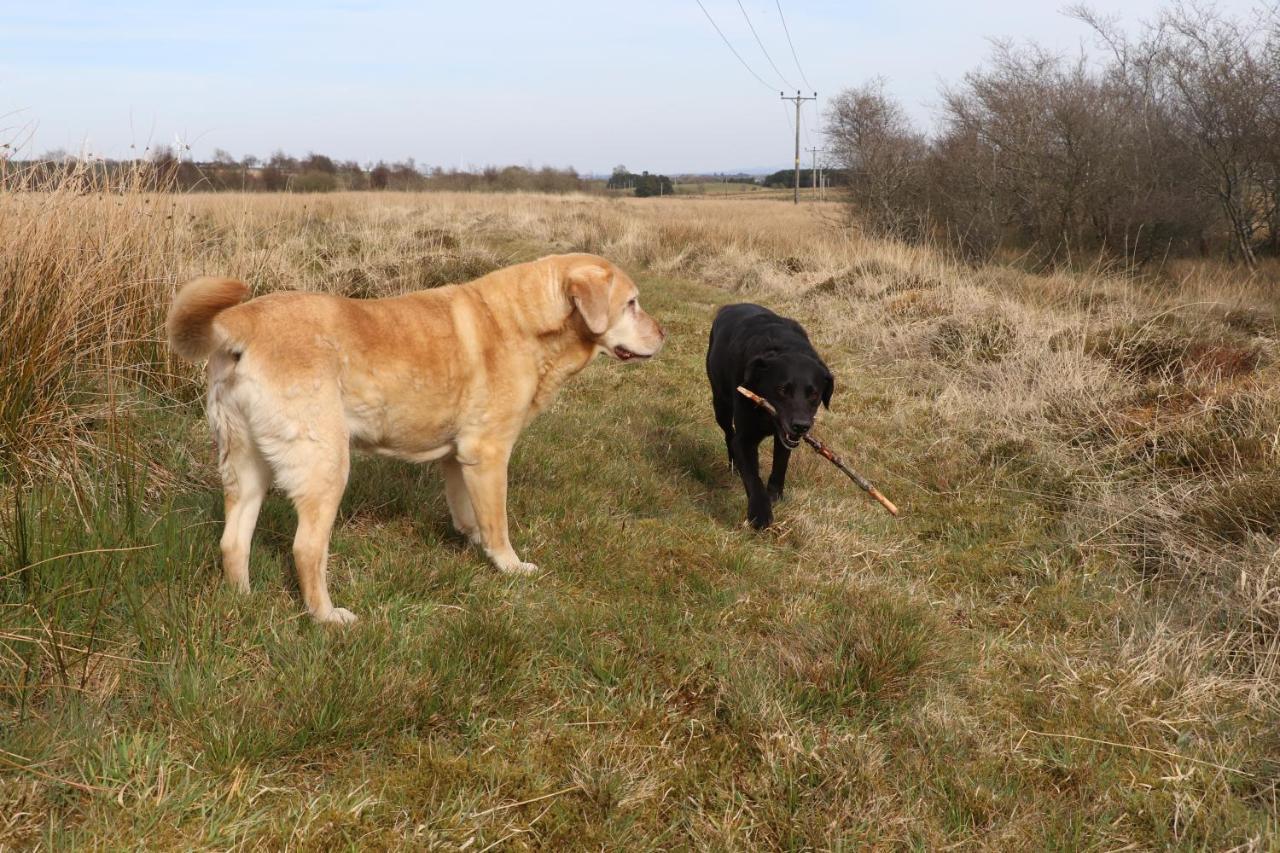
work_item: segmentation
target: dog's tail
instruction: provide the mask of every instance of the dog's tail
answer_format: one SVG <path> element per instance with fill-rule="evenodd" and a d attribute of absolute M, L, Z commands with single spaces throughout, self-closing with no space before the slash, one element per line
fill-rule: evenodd
<path fill-rule="evenodd" d="M 201 277 L 188 282 L 179 289 L 167 315 L 166 328 L 170 347 L 183 358 L 197 363 L 209 357 L 216 345 L 212 322 L 219 313 L 244 301 L 249 295 L 249 287 L 239 280 L 216 277 Z"/>

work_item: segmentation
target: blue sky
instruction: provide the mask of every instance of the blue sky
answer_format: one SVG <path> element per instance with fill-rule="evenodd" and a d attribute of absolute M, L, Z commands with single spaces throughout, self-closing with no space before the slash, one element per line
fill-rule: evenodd
<path fill-rule="evenodd" d="M 413 157 L 420 163 L 459 167 L 493 164 L 572 165 L 583 171 L 607 171 L 613 164 L 669 172 L 788 166 L 793 132 L 776 89 L 783 87 L 749 31 L 736 0 L 702 0 L 738 52 L 770 85 L 764 86 L 741 67 L 693 0 L 630 3 L 547 0 L 540 2 L 242 2 L 207 3 L 7 1 L 0 20 L 0 142 L 25 139 L 32 154 L 55 148 L 124 157 L 150 143 L 188 139 L 198 159 L 221 147 L 236 155 L 317 151 L 360 161 Z M 881 75 L 922 124 L 934 118 L 940 83 L 957 80 L 989 55 L 991 38 L 1032 39 L 1062 52 L 1093 44 L 1084 28 L 1060 14 L 1064 3 L 1039 0 L 901 0 L 783 0 L 782 7 L 805 74 L 819 94 L 818 108 L 806 106 L 806 145 L 816 141 L 822 103 L 840 89 Z M 743 0 L 742 4 L 778 68 L 793 86 L 802 86 L 773 0 Z M 1134 24 L 1155 14 L 1161 0 L 1093 4 Z M 1220 0 L 1220 9 L 1244 12 L 1253 0 Z"/>

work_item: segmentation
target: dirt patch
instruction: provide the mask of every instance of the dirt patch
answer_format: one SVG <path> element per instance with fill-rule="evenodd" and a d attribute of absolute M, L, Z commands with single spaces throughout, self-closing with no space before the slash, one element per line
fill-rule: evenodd
<path fill-rule="evenodd" d="M 419 227 L 413 233 L 414 237 L 419 240 L 430 244 L 441 249 L 456 249 L 460 245 L 458 237 L 452 232 L 442 228 L 432 227 Z"/>
<path fill-rule="evenodd" d="M 943 286 L 941 279 L 869 258 L 830 277 L 811 288 L 808 294 L 865 294 L 867 299 L 919 290 L 931 290 Z"/>
<path fill-rule="evenodd" d="M 1147 322 L 1123 324 L 1084 335 L 1083 346 L 1085 353 L 1105 360 L 1118 370 L 1137 381 L 1165 380 L 1172 381 L 1184 379 L 1194 374 L 1217 380 L 1234 378 L 1254 373 L 1265 363 L 1266 351 L 1259 343 L 1226 329 L 1192 325 L 1178 318 L 1164 318 Z"/>

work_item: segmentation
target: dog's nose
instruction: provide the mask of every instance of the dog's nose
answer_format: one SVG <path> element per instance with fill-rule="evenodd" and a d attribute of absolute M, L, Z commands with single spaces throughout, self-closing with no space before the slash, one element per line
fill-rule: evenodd
<path fill-rule="evenodd" d="M 795 422 L 793 425 L 793 430 L 795 434 L 802 436 L 806 434 L 810 429 L 813 423 L 809 422 Z"/>

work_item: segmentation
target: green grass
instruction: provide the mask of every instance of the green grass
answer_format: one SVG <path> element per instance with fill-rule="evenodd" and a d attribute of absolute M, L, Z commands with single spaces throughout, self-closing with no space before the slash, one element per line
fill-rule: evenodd
<path fill-rule="evenodd" d="M 940 847 L 949 843 L 1039 849 L 1275 844 L 1276 719 L 1244 715 L 1231 698 L 1201 697 L 1189 715 L 1176 653 L 1138 672 L 1134 663 L 1176 615 L 1174 605 L 1135 585 L 1129 567 L 1061 545 L 1062 500 L 1012 448 L 930 433 L 928 389 L 863 363 L 858 349 L 812 328 L 839 379 L 834 409 L 821 415 L 818 430 L 905 510 L 895 522 L 816 455 L 795 457 L 777 529 L 759 536 L 741 527 L 745 497 L 726 464 L 701 365 L 710 315 L 726 293 L 690 281 L 638 275 L 646 306 L 670 329 L 669 347 L 647 366 L 593 363 L 523 437 L 511 465 L 511 529 L 518 551 L 545 571 L 534 579 L 503 577 L 450 532 L 437 470 L 362 457 L 355 466 L 330 550 L 333 599 L 362 617 L 351 629 L 320 629 L 304 618 L 288 554 L 294 519 L 283 497 L 269 498 L 254 541 L 251 596 L 224 590 L 216 560 L 220 504 L 199 403 L 139 406 L 117 464 L 102 469 L 92 492 L 26 491 L 6 513 L 0 567 L 0 708 L 0 846 L 317 847 L 778 848 Z"/>

